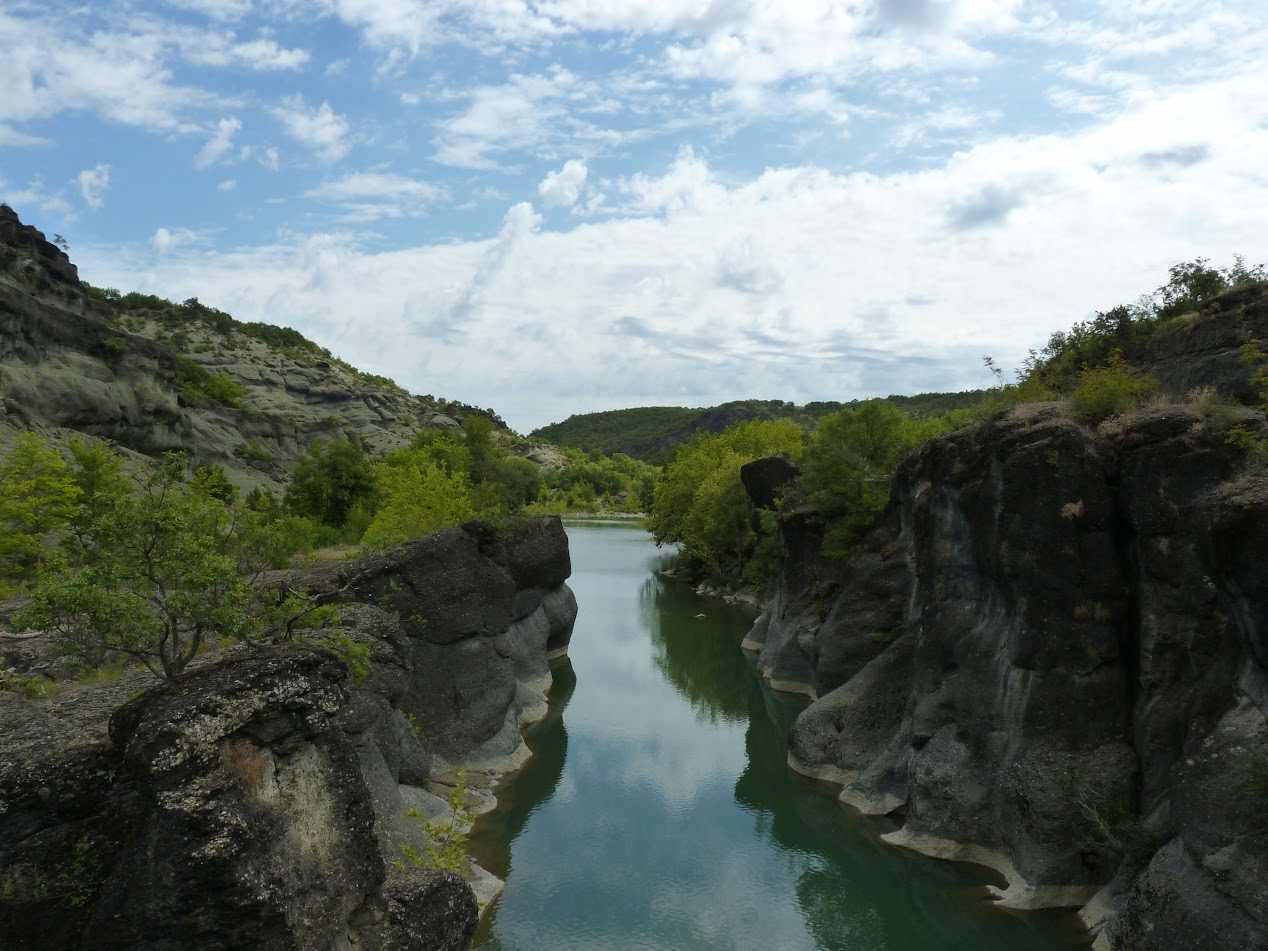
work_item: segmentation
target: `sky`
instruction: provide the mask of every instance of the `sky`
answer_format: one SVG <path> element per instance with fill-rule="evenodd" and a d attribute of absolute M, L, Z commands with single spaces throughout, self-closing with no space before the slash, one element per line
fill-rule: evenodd
<path fill-rule="evenodd" d="M 834 400 L 989 386 L 983 355 L 1012 368 L 1059 330 L 1165 283 L 1169 266 L 1201 256 L 1223 267 L 1239 252 L 1253 265 L 1268 260 L 1268 22 L 1257 0 L 151 0 L 0 0 L 0 197 L 47 234 L 63 235 L 83 278 L 96 285 L 199 300 L 241 318 L 292 326 L 362 369 L 389 376 L 412 391 L 495 409 L 520 433 L 580 412 L 644 405 L 708 405 L 732 399 Z"/>

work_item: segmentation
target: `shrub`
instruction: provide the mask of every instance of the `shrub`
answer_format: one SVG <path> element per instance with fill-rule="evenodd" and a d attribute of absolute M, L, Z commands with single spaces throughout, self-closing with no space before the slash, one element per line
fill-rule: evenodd
<path fill-rule="evenodd" d="M 465 771 L 460 768 L 455 770 L 456 783 L 447 800 L 447 811 L 435 820 L 424 820 L 422 814 L 416 809 L 412 809 L 407 813 L 410 817 L 420 821 L 420 827 L 430 841 L 422 855 L 411 845 L 402 845 L 402 850 L 409 860 L 420 867 L 454 872 L 465 878 L 469 877 L 470 861 L 465 850 L 468 830 L 474 818 L 473 812 L 466 807 L 465 801 L 467 790 Z M 405 868 L 404 862 L 396 862 L 397 868 Z"/>
<path fill-rule="evenodd" d="M 1121 351 L 1115 349 L 1109 356 L 1106 366 L 1082 371 L 1071 397 L 1076 419 L 1088 425 L 1095 425 L 1108 418 L 1125 413 L 1139 404 L 1157 385 L 1153 378 L 1139 374 L 1124 358 Z"/>

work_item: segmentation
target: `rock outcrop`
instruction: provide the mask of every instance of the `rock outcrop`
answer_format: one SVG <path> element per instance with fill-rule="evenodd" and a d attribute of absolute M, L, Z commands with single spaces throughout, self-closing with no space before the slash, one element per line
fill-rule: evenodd
<path fill-rule="evenodd" d="M 343 565 L 271 579 L 340 605 L 338 633 L 369 648 L 370 670 L 361 680 L 350 679 L 344 664 L 326 650 L 299 644 L 223 651 L 182 677 L 157 687 L 148 673 L 38 702 L 0 691 L 0 947 L 15 949 L 333 949 L 457 951 L 470 946 L 478 909 L 472 887 L 456 876 L 401 863 L 405 844 L 422 851 L 427 842 L 410 810 L 436 816 L 455 767 L 465 766 L 476 799 L 485 798 L 499 776 L 528 758 L 518 727 L 544 714 L 551 678 L 547 655 L 565 652 L 577 608 L 565 581 L 570 571 L 566 537 L 557 518 L 514 520 L 497 532 L 481 525 L 452 529 Z M 492 880 L 486 873 L 473 882 L 488 897 Z"/>
<path fill-rule="evenodd" d="M 275 346 L 235 329 L 200 320 L 197 308 L 187 308 L 175 322 L 148 310 L 126 311 L 87 292 L 68 256 L 35 228 L 22 224 L 11 207 L 0 205 L 0 435 L 35 430 L 57 442 L 79 433 L 110 440 L 122 449 L 153 459 L 168 451 L 185 451 L 196 465 L 221 466 L 238 487 L 281 491 L 298 458 L 311 443 L 355 436 L 377 453 L 407 445 L 420 427 L 457 428 L 460 424 L 436 405 L 318 353 Z M 180 387 L 178 355 L 241 386 L 245 393 L 241 409 L 213 399 L 192 401 Z M 453 412 L 476 410 L 456 403 Z"/>
<path fill-rule="evenodd" d="M 1262 430 L 1263 414 L 1194 402 L 1161 405 L 1087 429 L 1061 403 L 1021 407 L 928 443 L 899 467 L 888 513 L 845 563 L 823 558 L 812 512 L 793 510 L 782 515 L 786 557 L 782 577 L 746 643 L 773 684 L 815 696 L 792 730 L 788 747 L 793 768 L 842 784 L 841 800 L 865 813 L 894 815 L 904 823 L 888 840 L 931 855 L 991 866 L 1008 882 L 996 895 L 1009 907 L 1081 907 L 1101 949 L 1268 948 L 1268 843 L 1261 829 L 1264 791 L 1246 777 L 1256 767 L 1268 774 L 1268 476 L 1247 473 L 1242 451 L 1226 441 L 1231 424 Z M 1150 368 L 1176 396 L 1193 384 L 1235 394 L 1247 384 L 1239 346 L 1268 316 L 1266 284 L 1221 297 L 1197 318 L 1155 343 L 1161 364 Z"/>

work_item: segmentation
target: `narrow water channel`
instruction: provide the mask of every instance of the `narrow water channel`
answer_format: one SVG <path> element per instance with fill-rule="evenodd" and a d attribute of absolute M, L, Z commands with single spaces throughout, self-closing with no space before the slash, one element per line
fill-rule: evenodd
<path fill-rule="evenodd" d="M 879 843 L 882 826 L 853 816 L 836 802 L 833 788 L 792 774 L 786 766 L 786 732 L 803 704 L 765 688 L 738 647 L 752 616 L 654 574 L 665 558 L 643 530 L 625 524 L 568 525 L 579 613 L 568 662 L 556 669 L 550 716 L 526 737 L 535 755 L 521 775 L 499 791 L 500 806 L 477 823 L 470 845 L 480 863 L 507 880 L 506 890 L 476 936 L 480 951 L 732 951 L 1051 951 L 1086 947 L 1069 916 L 1014 916 L 989 907 L 982 898 L 989 873 L 912 856 Z"/>

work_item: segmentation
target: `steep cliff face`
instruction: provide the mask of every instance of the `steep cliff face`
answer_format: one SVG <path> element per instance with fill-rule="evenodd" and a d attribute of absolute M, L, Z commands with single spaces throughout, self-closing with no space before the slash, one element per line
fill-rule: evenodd
<path fill-rule="evenodd" d="M 231 651 L 158 688 L 148 673 L 38 702 L 0 691 L 0 945 L 6 948 L 181 949 L 420 949 L 452 951 L 468 947 L 476 922 L 476 895 L 462 878 L 403 864 L 403 844 L 422 850 L 427 842 L 410 810 L 437 815 L 454 766 L 466 766 L 475 795 L 486 799 L 498 776 L 528 758 L 518 726 L 543 714 L 551 677 L 547 657 L 565 652 L 576 608 L 565 582 L 570 570 L 566 539 L 557 518 L 510 522 L 497 537 L 455 528 L 346 565 L 282 579 L 340 605 L 340 632 L 370 648 L 370 673 L 350 681 L 343 664 L 325 651 L 299 645 Z M 474 884 L 488 896 L 491 876 L 477 876 Z"/>
<path fill-rule="evenodd" d="M 86 293 L 68 256 L 6 206 L 0 206 L 0 434 L 35 430 L 55 440 L 80 433 L 111 440 L 124 449 L 152 458 L 170 450 L 185 451 L 196 464 L 220 465 L 240 487 L 281 490 L 299 455 L 310 444 L 356 434 L 378 453 L 408 444 L 419 427 L 453 428 L 459 423 L 424 401 L 326 358 L 273 346 L 235 330 L 216 330 L 191 316 L 176 329 L 143 312 L 129 316 Z M 178 355 L 243 387 L 243 409 L 208 398 L 195 405 L 179 386 Z"/>
<path fill-rule="evenodd" d="M 1159 406 L 1088 430 L 1060 404 L 1023 407 L 927 444 L 899 467 L 887 516 L 846 564 L 823 559 L 808 512 L 784 517 L 788 557 L 781 582 L 747 642 L 772 682 L 817 696 L 791 732 L 789 758 L 795 768 L 842 784 L 841 800 L 867 813 L 898 815 L 904 824 L 889 840 L 932 855 L 991 865 L 1009 882 L 998 897 L 1011 907 L 1082 906 L 1102 948 L 1268 947 L 1268 849 L 1239 779 L 1247 762 L 1268 762 L 1267 570 L 1268 477 L 1246 473 L 1242 453 L 1226 443 L 1230 422 L 1261 428 L 1263 416 L 1246 410 L 1213 414 L 1194 405 Z M 1267 314 L 1262 285 L 1237 300 L 1225 298 L 1180 331 L 1195 348 L 1191 366 L 1173 340 L 1159 377 L 1175 386 L 1245 387 L 1246 368 L 1237 361 L 1247 326 Z M 1144 829 L 1112 814 L 1141 817 Z"/>

